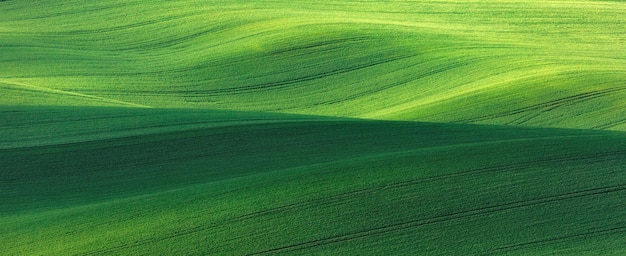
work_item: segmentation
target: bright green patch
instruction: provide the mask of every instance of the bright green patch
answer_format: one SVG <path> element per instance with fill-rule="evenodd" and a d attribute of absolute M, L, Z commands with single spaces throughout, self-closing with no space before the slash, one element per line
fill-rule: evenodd
<path fill-rule="evenodd" d="M 373 1 L 363 2 L 335 1 L 314 2 L 308 1 L 224 1 L 207 3 L 203 1 L 153 1 L 148 5 L 141 1 L 100 0 L 96 3 L 74 0 L 61 3 L 43 2 L 35 5 L 21 1 L 6 1 L 0 5 L 0 92 L 5 95 L 0 102 L 5 104 L 179 107 L 261 111 L 385 119 L 522 125 L 623 130 L 626 68 L 625 34 L 626 8 L 622 2 L 580 1 L 576 2 L 548 1 Z"/>

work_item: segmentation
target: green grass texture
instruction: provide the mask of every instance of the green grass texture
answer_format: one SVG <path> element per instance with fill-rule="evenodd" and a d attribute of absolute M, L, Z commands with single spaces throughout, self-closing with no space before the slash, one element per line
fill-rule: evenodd
<path fill-rule="evenodd" d="M 622 132 L 560 129 L 519 128 L 501 126 L 334 119 L 319 120 L 288 116 L 241 113 L 236 123 L 219 121 L 219 116 L 231 116 L 235 113 L 206 113 L 214 123 L 184 128 L 172 124 L 171 130 L 136 135 L 135 131 L 156 130 L 149 121 L 107 137 L 96 134 L 86 138 L 64 130 L 68 143 L 49 144 L 45 139 L 41 144 L 6 142 L 0 152 L 3 165 L 0 210 L 0 247 L 5 255 L 288 255 L 436 254 L 461 255 L 552 253 L 578 255 L 587 253 L 624 254 L 626 201 L 626 135 Z M 89 118 L 74 118 L 73 125 L 116 130 L 103 120 L 130 115 L 125 108 L 62 108 L 47 114 L 47 119 L 28 127 L 50 133 L 66 129 L 70 115 L 96 116 L 98 123 Z M 138 116 L 171 117 L 171 110 L 139 109 L 132 113 Z M 41 110 L 28 108 L 9 109 L 31 116 L 41 115 Z M 194 110 L 177 110 L 180 121 L 199 114 Z"/>
<path fill-rule="evenodd" d="M 626 255 L 626 166 L 626 1 L 374 0 L 285 1 L 191 0 L 174 1 L 106 0 L 27 1 L 0 0 L 0 255 L 540 255 Z"/>
<path fill-rule="evenodd" d="M 47 0 L 30 3 L 26 1 L 4 1 L 0 3 L 0 104 L 201 108 L 292 113 L 380 119 L 626 130 L 626 5 L 621 1 L 337 1 L 162 1 L 114 0 L 96 1 L 72 0 L 60 2 Z"/>

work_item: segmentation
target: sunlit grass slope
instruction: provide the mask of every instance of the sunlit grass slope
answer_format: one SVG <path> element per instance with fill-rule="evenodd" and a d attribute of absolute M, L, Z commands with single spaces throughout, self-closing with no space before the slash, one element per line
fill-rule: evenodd
<path fill-rule="evenodd" d="M 626 76 L 626 3 L 622 1 L 451 1 L 312 1 L 162 0 L 42 1 L 0 0 L 0 255 L 447 255 L 626 254 Z"/>
<path fill-rule="evenodd" d="M 150 1 L 105 0 L 101 1 L 1 1 L 0 9 L 0 104 L 182 107 L 266 111 L 386 119 L 626 130 L 626 4 L 622 1 L 335 1 Z"/>
<path fill-rule="evenodd" d="M 626 241 L 626 173 L 626 135 L 620 132 L 526 128 L 474 125 L 325 119 L 248 113 L 208 112 L 202 115 L 196 110 L 177 110 L 178 118 L 236 116 L 248 122 L 226 122 L 221 125 L 182 126 L 173 121 L 171 110 L 108 108 L 66 108 L 46 112 L 30 108 L 12 109 L 41 121 L 28 129 L 40 129 L 39 134 L 60 132 L 65 143 L 33 145 L 32 138 L 26 135 L 24 143 L 4 142 L 0 154 L 3 169 L 0 173 L 0 248 L 3 255 L 317 255 L 404 255 L 564 254 L 623 254 Z M 133 115 L 146 122 L 132 125 L 128 132 L 105 121 L 106 117 L 116 120 Z M 77 124 L 87 124 L 97 133 L 89 138 L 79 131 L 63 131 Z M 162 117 L 164 126 L 157 129 L 150 120 Z M 107 137 L 96 132 L 107 128 L 118 133 Z M 1 128 L 0 135 L 5 137 L 17 131 Z"/>

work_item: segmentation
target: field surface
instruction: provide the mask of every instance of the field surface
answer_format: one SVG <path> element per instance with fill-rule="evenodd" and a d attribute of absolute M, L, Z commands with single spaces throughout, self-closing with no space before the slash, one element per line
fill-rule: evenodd
<path fill-rule="evenodd" d="M 626 235 L 626 1 L 433 1 L 354 1 L 346 0 L 312 1 L 165 0 L 42 1 L 0 0 L 0 255 L 625 255 Z"/>

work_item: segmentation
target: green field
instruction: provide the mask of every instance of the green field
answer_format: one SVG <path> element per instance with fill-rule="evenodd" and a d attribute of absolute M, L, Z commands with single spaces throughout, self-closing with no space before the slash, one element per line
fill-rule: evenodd
<path fill-rule="evenodd" d="M 626 1 L 452 1 L 352 1 L 346 0 L 312 1 L 165 0 L 42 1 L 0 0 L 0 255 L 626 255 L 626 110 Z"/>

